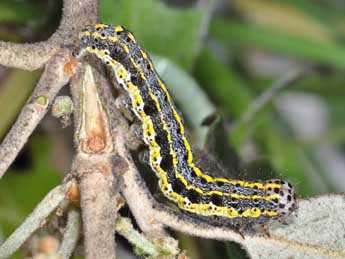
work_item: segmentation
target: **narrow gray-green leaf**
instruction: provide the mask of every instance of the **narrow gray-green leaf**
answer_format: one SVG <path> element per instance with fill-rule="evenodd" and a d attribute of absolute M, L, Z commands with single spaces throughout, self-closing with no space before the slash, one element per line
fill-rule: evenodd
<path fill-rule="evenodd" d="M 322 43 L 311 40 L 307 38 L 300 37 L 277 31 L 269 30 L 251 26 L 228 19 L 222 19 L 218 18 L 211 23 L 210 30 L 212 36 L 229 46 L 239 47 L 241 48 L 252 47 L 289 55 L 296 57 L 303 58 L 315 62 L 340 68 L 345 68 L 345 48 L 339 44 L 327 43 Z"/>

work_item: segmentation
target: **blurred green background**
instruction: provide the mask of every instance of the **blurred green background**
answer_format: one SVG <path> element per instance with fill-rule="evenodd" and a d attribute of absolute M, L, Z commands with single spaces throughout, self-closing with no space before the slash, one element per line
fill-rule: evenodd
<path fill-rule="evenodd" d="M 130 29 L 144 48 L 154 55 L 157 70 L 161 73 L 184 115 L 194 142 L 208 153 L 220 158 L 226 167 L 229 177 L 256 178 L 262 179 L 275 177 L 286 179 L 295 185 L 299 196 L 304 197 L 324 193 L 345 191 L 345 26 L 345 2 L 341 0 L 197 0 L 102 0 L 100 7 L 100 21 L 121 24 Z M 48 116 L 36 131 L 10 170 L 0 182 L 0 242 L 12 232 L 52 187 L 60 183 L 64 175 L 68 173 L 73 153 L 72 127 L 63 128 L 58 120 Z M 33 42 L 47 39 L 57 27 L 61 14 L 62 2 L 52 0 L 2 0 L 0 4 L 0 38 L 6 41 Z M 41 71 L 28 72 L 0 67 L 0 139 L 1 141 L 15 120 L 18 113 L 35 86 Z M 191 258 L 246 258 L 246 254 L 234 244 L 196 239 L 177 233 L 183 247 Z M 274 86 L 295 73 L 302 75 L 275 93 Z M 273 93 L 263 104 L 256 108 L 262 97 Z M 68 94 L 67 88 L 62 94 Z"/>

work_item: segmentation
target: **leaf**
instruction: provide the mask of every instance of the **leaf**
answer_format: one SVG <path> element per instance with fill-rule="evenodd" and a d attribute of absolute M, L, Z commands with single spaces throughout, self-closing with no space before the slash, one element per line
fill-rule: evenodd
<path fill-rule="evenodd" d="M 199 82 L 213 99 L 215 99 L 219 106 L 226 104 L 226 107 L 222 106 L 226 111 L 236 117 L 241 116 L 248 106 L 252 98 L 252 94 L 247 86 L 232 69 L 223 64 L 219 60 L 210 48 L 206 48 L 201 51 L 195 66 L 195 73 Z"/>
<path fill-rule="evenodd" d="M 164 5 L 161 1 L 153 0 L 138 1 L 136 0 L 120 0 L 118 1 L 110 0 L 101 1 L 100 12 L 100 16 L 103 22 L 107 22 L 124 25 L 131 31 L 132 31 L 142 46 L 150 52 L 168 57 L 170 59 L 184 68 L 190 68 L 195 58 L 196 52 L 200 43 L 199 31 L 202 19 L 202 11 L 191 8 L 186 10 L 170 8 Z"/>
<path fill-rule="evenodd" d="M 345 244 L 344 240 L 345 234 L 345 194 L 330 194 L 306 199 L 300 200 L 297 214 L 292 223 L 287 225 L 278 227 L 272 231 L 270 228 L 270 237 L 246 237 L 242 244 L 246 249 L 252 258 L 281 258 L 316 259 L 345 258 Z"/>
<path fill-rule="evenodd" d="M 218 18 L 213 20 L 210 27 L 211 35 L 227 46 L 246 48 L 251 47 L 289 55 L 300 58 L 303 58 L 315 62 L 340 68 L 345 68 L 345 48 L 340 45 L 334 44 L 322 43 L 303 37 L 299 37 L 282 32 L 254 27 L 231 20 Z"/>
<path fill-rule="evenodd" d="M 307 13 L 300 10 L 293 5 L 281 1 L 255 0 L 235 0 L 231 2 L 233 7 L 237 10 L 251 23 L 259 25 L 268 29 L 285 32 L 293 35 L 306 37 L 315 41 L 328 43 L 332 43 L 332 34 L 329 28 L 315 19 Z"/>

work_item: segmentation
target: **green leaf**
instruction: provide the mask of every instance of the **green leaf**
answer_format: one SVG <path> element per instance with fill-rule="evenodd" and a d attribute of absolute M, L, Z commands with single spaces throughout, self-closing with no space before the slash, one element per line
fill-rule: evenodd
<path fill-rule="evenodd" d="M 195 65 L 194 70 L 198 80 L 205 89 L 210 97 L 216 101 L 224 109 L 229 113 L 237 117 L 241 116 L 244 111 L 246 110 L 252 99 L 252 94 L 245 84 L 234 71 L 222 64 L 212 51 L 206 47 L 200 54 Z"/>
<path fill-rule="evenodd" d="M 212 21 L 210 29 L 211 35 L 223 43 L 228 46 L 244 48 L 251 47 L 293 56 L 306 59 L 310 61 L 340 68 L 345 68 L 345 48 L 336 44 L 327 43 L 323 43 L 311 40 L 307 38 L 299 37 L 276 31 L 264 29 L 237 22 L 232 20 L 219 18 Z"/>

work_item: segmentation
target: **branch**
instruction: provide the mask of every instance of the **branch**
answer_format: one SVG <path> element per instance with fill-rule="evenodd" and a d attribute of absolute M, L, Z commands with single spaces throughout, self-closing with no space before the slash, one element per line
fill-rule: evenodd
<path fill-rule="evenodd" d="M 161 206 L 153 209 L 151 213 L 155 220 L 166 226 L 179 231 L 186 233 L 190 235 L 208 239 L 223 240 L 233 241 L 238 243 L 243 244 L 245 239 L 249 238 L 246 236 L 245 238 L 237 232 L 230 228 L 224 227 L 217 227 L 207 223 L 194 220 L 186 216 L 181 215 L 177 212 L 168 209 Z"/>
<path fill-rule="evenodd" d="M 34 130 L 47 112 L 50 105 L 58 92 L 68 81 L 69 77 L 64 72 L 63 68 L 65 63 L 69 60 L 69 56 L 65 53 L 64 54 L 60 54 L 53 58 L 48 64 L 44 72 L 33 93 L 22 110 L 17 120 L 3 141 L 0 146 L 0 178 L 1 178 L 18 154 Z"/>
<path fill-rule="evenodd" d="M 0 41 L 0 65 L 21 69 L 28 70 L 35 70 L 41 68 L 45 64 L 55 55 L 59 48 L 59 46 L 55 44 L 48 42 L 42 42 L 30 44 L 24 44 Z"/>
<path fill-rule="evenodd" d="M 162 242 L 159 244 L 164 247 L 160 247 L 147 239 L 144 235 L 135 230 L 129 218 L 122 217 L 118 217 L 116 224 L 116 232 L 121 235 L 129 241 L 134 247 L 138 252 L 141 257 L 149 256 L 150 257 L 157 258 L 158 256 L 167 255 L 176 256 L 179 252 L 176 242 L 171 238 Z"/>
<path fill-rule="evenodd" d="M 155 258 L 160 254 L 157 247 L 148 240 L 141 234 L 137 231 L 134 228 L 129 218 L 119 217 L 118 218 L 115 225 L 116 229 L 116 232 L 124 237 L 136 248 L 140 250 L 145 256 L 145 254 Z"/>
<path fill-rule="evenodd" d="M 25 241 L 32 233 L 40 227 L 40 225 L 45 218 L 49 216 L 51 212 L 57 208 L 62 201 L 64 201 L 65 195 L 72 183 L 73 182 L 66 182 L 68 183 L 59 186 L 50 191 L 47 195 L 37 206 L 34 210 L 27 218 L 22 224 L 21 226 L 16 229 L 14 233 L 0 246 L 0 259 L 5 259 L 10 257 Z"/>
<path fill-rule="evenodd" d="M 71 209 L 68 213 L 68 219 L 64 234 L 63 239 L 58 251 L 58 255 L 63 259 L 67 259 L 70 258 L 73 253 L 78 241 L 80 237 L 80 226 L 81 224 L 80 213 L 79 211 L 75 209 Z"/>
<path fill-rule="evenodd" d="M 74 45 L 79 32 L 87 25 L 94 24 L 98 21 L 98 12 L 99 0 L 84 0 L 80 1 L 72 0 L 64 0 L 63 11 L 62 17 L 58 28 L 56 32 L 50 37 L 48 41 L 52 43 L 64 44 L 65 46 Z"/>
<path fill-rule="evenodd" d="M 64 0 L 64 6 L 61 21 L 58 29 L 47 41 L 35 43 L 24 44 L 0 41 L 0 65 L 27 70 L 35 70 L 40 68 L 44 65 L 64 46 L 68 47 L 73 46 L 79 31 L 88 24 L 94 24 L 98 18 L 98 0 L 85 0 L 81 1 L 69 0 Z"/>

